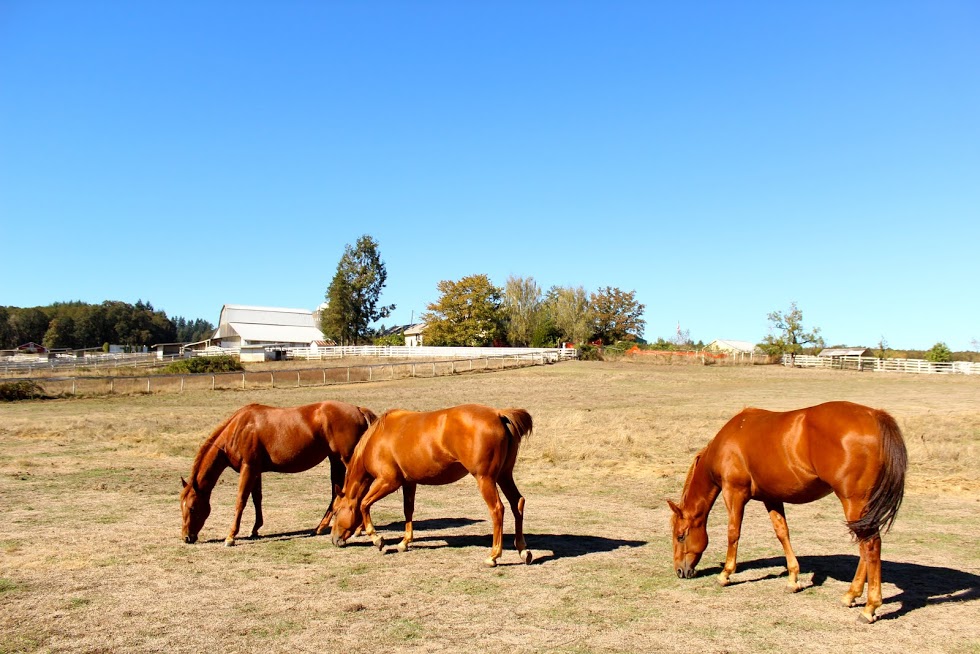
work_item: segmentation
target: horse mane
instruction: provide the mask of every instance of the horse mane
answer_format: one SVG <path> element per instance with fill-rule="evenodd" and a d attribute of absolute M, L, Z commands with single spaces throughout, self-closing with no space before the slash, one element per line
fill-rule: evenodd
<path fill-rule="evenodd" d="M 707 445 L 696 454 L 687 474 L 683 488 L 681 499 L 681 506 L 687 506 L 687 500 L 691 485 L 697 465 L 707 449 Z"/>
<path fill-rule="evenodd" d="M 905 477 L 908 461 L 907 451 L 900 429 L 892 416 L 885 411 L 877 410 L 875 414 L 881 439 L 882 464 L 870 498 L 860 519 L 846 523 L 854 536 L 860 540 L 866 540 L 877 534 L 887 532 L 894 521 L 904 496 Z"/>
<path fill-rule="evenodd" d="M 241 409 L 230 416 L 217 427 L 212 432 L 205 440 L 196 454 L 191 468 L 190 477 L 192 484 L 196 484 L 197 475 L 204 461 L 206 455 L 215 444 L 226 428 L 240 413 Z"/>

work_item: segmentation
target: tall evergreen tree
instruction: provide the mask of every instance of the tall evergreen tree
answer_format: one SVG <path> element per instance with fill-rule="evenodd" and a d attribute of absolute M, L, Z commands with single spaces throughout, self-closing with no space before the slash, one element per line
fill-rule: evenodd
<path fill-rule="evenodd" d="M 325 335 L 334 339 L 342 345 L 355 344 L 369 340 L 369 326 L 378 319 L 388 317 L 396 305 L 379 306 L 380 295 L 385 285 L 387 276 L 385 265 L 380 256 L 377 242 L 370 235 L 362 235 L 354 246 L 346 245 L 345 251 L 338 264 L 336 272 L 325 295 L 328 305 L 321 314 L 321 329 Z"/>

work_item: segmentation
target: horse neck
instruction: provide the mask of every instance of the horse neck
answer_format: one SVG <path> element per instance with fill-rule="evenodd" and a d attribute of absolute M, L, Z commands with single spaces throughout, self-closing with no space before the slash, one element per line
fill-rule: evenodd
<path fill-rule="evenodd" d="M 681 506 L 694 516 L 706 518 L 719 494 L 721 489 L 712 479 L 709 466 L 702 451 L 696 458 L 688 475 L 681 500 Z"/>
<path fill-rule="evenodd" d="M 223 451 L 217 446 L 213 440 L 209 440 L 202 447 L 194 461 L 191 473 L 191 477 L 198 489 L 208 492 L 213 488 L 222 472 L 231 464 Z"/>

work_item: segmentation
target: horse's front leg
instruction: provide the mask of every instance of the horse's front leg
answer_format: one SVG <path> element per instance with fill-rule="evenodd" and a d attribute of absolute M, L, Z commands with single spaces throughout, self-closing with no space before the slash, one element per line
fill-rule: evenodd
<path fill-rule="evenodd" d="M 495 567 L 502 553 L 503 531 L 503 518 L 504 508 L 498 492 L 495 480 L 489 477 L 479 477 L 477 481 L 481 493 L 489 509 L 493 526 L 493 538 L 490 556 L 485 560 L 485 564 L 490 567 Z"/>
<path fill-rule="evenodd" d="M 254 470 L 250 465 L 243 463 L 240 469 L 240 476 L 234 517 L 230 531 L 225 541 L 225 546 L 233 546 L 235 543 L 235 539 L 239 531 L 242 515 L 252 489 L 260 475 L 259 470 Z"/>
<path fill-rule="evenodd" d="M 414 511 L 417 483 L 407 481 L 402 484 L 403 498 L 403 504 L 405 519 L 405 533 L 403 539 L 397 546 L 398 552 L 406 552 L 413 539 L 413 527 L 412 523 Z"/>
<path fill-rule="evenodd" d="M 398 489 L 401 484 L 395 480 L 387 480 L 380 478 L 375 478 L 361 502 L 360 508 L 364 529 L 364 533 L 370 537 L 373 543 L 378 550 L 383 552 L 385 543 L 383 538 L 376 532 L 370 514 L 370 508 L 376 502 Z"/>
<path fill-rule="evenodd" d="M 784 504 L 778 501 L 764 502 L 769 514 L 776 535 L 783 548 L 786 559 L 788 574 L 788 580 L 786 588 L 787 592 L 796 592 L 802 589 L 802 585 L 798 580 L 800 569 L 799 563 L 791 546 L 788 525 L 785 515 Z"/>
<path fill-rule="evenodd" d="M 723 497 L 729 514 L 728 537 L 728 547 L 724 567 L 718 578 L 718 582 L 722 587 L 730 584 L 730 576 L 736 571 L 737 552 L 741 526 L 743 518 L 745 505 L 749 498 L 748 493 L 740 489 L 729 487 L 723 488 Z"/>

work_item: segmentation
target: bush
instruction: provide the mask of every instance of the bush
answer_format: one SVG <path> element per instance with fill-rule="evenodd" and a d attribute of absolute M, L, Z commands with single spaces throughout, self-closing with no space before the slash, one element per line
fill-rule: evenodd
<path fill-rule="evenodd" d="M 953 359 L 952 353 L 948 346 L 943 342 L 937 342 L 925 355 L 926 359 L 931 362 L 951 362 Z"/>
<path fill-rule="evenodd" d="M 578 347 L 578 356 L 579 360 L 590 361 L 604 361 L 602 350 L 595 346 L 588 344 L 583 344 Z"/>
<path fill-rule="evenodd" d="M 190 374 L 213 373 L 243 371 L 244 369 L 239 360 L 229 354 L 209 357 L 196 357 L 174 361 L 163 369 L 164 374 Z"/>
<path fill-rule="evenodd" d="M 43 388 L 33 381 L 18 381 L 14 382 L 0 383 L 0 401 L 14 401 L 46 398 Z"/>

